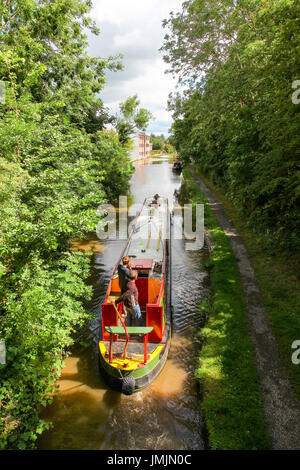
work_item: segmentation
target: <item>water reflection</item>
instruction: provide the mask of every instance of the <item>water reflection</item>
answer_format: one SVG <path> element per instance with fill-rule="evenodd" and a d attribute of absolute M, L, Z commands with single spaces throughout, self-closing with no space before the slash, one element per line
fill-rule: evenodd
<path fill-rule="evenodd" d="M 99 328 L 100 305 L 103 300 L 112 270 L 122 250 L 125 240 L 117 240 L 98 245 L 102 248 L 94 250 L 93 265 L 89 282 L 94 286 L 94 297 L 87 306 L 95 317 L 90 326 L 82 333 L 84 341 L 90 345 L 86 348 L 78 347 L 67 361 L 59 382 L 62 397 L 54 399 L 54 403 L 43 411 L 42 416 L 54 423 L 54 428 L 41 436 L 38 445 L 39 449 L 171 449 L 204 449 L 203 424 L 197 391 L 194 384 L 193 377 L 197 352 L 197 344 L 194 340 L 194 335 L 204 322 L 197 307 L 208 291 L 207 274 L 202 267 L 205 251 L 185 251 L 185 240 L 174 240 L 173 245 L 173 264 L 172 268 L 174 313 L 173 318 L 173 334 L 170 352 L 166 365 L 157 379 L 146 389 L 132 396 L 127 397 L 109 389 L 98 372 L 97 343 Z M 131 180 L 131 190 L 135 203 L 129 208 L 129 216 L 135 216 L 136 204 L 140 205 L 145 197 L 156 193 L 169 198 L 171 206 L 178 203 L 173 193 L 181 188 L 182 177 L 173 173 L 168 158 L 160 158 L 159 165 L 150 160 L 136 164 L 136 171 Z M 93 237 L 85 244 L 96 242 Z M 80 249 L 79 241 L 76 249 Z"/>

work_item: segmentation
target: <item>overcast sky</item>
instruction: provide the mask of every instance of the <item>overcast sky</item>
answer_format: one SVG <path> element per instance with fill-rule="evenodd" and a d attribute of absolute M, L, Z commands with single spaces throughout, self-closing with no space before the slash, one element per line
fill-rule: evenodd
<path fill-rule="evenodd" d="M 123 63 L 124 67 L 123 71 L 107 73 L 107 82 L 104 90 L 101 94 L 104 105 L 109 107 L 112 113 L 119 111 L 118 104 L 128 97 L 137 93 L 142 106 L 150 110 L 155 117 L 155 121 L 151 121 L 147 132 L 162 133 L 166 135 L 172 121 L 171 116 L 166 109 L 169 92 L 174 91 L 176 82 L 169 74 L 165 74 L 166 65 L 162 59 L 162 55 L 158 50 L 162 45 L 165 31 L 162 25 L 162 20 L 169 17 L 169 11 L 180 11 L 183 0 L 93 0 L 92 16 L 100 30 L 100 35 L 90 37 L 90 54 L 97 56 L 105 57 L 120 53 L 124 55 Z"/>

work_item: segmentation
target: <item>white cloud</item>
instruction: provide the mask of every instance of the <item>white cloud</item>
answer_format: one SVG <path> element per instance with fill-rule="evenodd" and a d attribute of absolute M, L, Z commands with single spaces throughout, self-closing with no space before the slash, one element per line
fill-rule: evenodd
<path fill-rule="evenodd" d="M 156 115 L 157 119 L 169 118 L 169 114 L 165 109 L 169 92 L 174 88 L 175 82 L 170 75 L 164 75 L 164 65 L 161 60 L 157 59 L 143 64 L 143 68 L 142 72 L 133 77 L 115 84 L 117 85 L 112 88 L 107 86 L 103 96 L 108 99 L 110 98 L 112 90 L 114 99 L 107 105 L 116 104 L 121 101 L 123 98 L 137 93 L 143 107 L 149 108 Z"/>
<path fill-rule="evenodd" d="M 150 23 L 155 18 L 165 19 L 171 11 L 179 10 L 182 4 L 182 0 L 103 0 L 96 0 L 93 4 L 93 9 L 92 14 L 93 18 L 100 22 L 108 22 L 112 24 L 121 25 L 137 22 L 139 21 L 142 24 L 148 21 Z"/>
<path fill-rule="evenodd" d="M 124 34 L 119 34 L 114 37 L 114 46 L 117 48 L 128 46 L 135 45 L 142 39 L 142 34 L 140 30 L 136 29 L 134 29 L 134 30 Z"/>
<path fill-rule="evenodd" d="M 166 132 L 171 123 L 171 115 L 166 111 L 168 95 L 175 87 L 175 82 L 170 75 L 164 73 L 166 67 L 158 50 L 163 42 L 164 30 L 161 23 L 163 19 L 168 18 L 170 11 L 180 11 L 183 0 L 119 0 L 99 0 L 94 2 L 92 14 L 101 30 L 100 36 L 90 38 L 90 52 L 95 55 L 106 56 L 124 53 L 124 71 L 115 73 L 107 72 L 107 83 L 101 96 L 105 105 L 109 107 L 114 114 L 118 109 L 118 104 L 130 96 L 137 93 L 141 102 L 141 106 L 150 110 L 157 120 L 149 125 L 148 133 L 152 131 L 159 132 L 158 125 L 162 126 L 162 132 Z"/>
<path fill-rule="evenodd" d="M 93 17 L 100 22 L 108 22 L 114 24 L 120 25 L 129 22 L 134 18 L 143 17 L 143 12 L 149 9 L 149 3 L 147 6 L 147 1 L 133 0 L 99 0 L 94 2 L 93 7 Z"/>

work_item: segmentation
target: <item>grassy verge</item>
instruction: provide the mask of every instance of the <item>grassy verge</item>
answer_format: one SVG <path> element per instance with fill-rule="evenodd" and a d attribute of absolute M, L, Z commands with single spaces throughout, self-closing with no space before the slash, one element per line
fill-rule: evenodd
<path fill-rule="evenodd" d="M 215 187 L 198 169 L 197 173 L 203 181 L 216 195 L 223 205 L 229 218 L 231 219 L 245 243 L 250 254 L 255 271 L 265 307 L 266 307 L 274 334 L 278 342 L 280 355 L 288 371 L 291 384 L 298 399 L 300 400 L 300 365 L 293 364 L 291 357 L 293 351 L 290 347 L 295 340 L 300 340 L 300 261 L 300 254 L 290 253 L 278 250 L 276 255 L 270 253 L 265 240 L 253 232 L 245 220 L 239 215 L 238 211 L 224 195 L 225 190 Z"/>
<path fill-rule="evenodd" d="M 203 303 L 200 308 L 208 314 L 208 320 L 206 326 L 198 335 L 202 345 L 196 377 L 199 382 L 203 397 L 202 406 L 208 431 L 209 444 L 212 449 L 269 449 L 269 441 L 265 426 L 260 393 L 252 346 L 250 342 L 246 318 L 246 312 L 239 275 L 236 263 L 226 236 L 210 208 L 203 194 L 186 168 L 184 174 L 189 202 L 205 204 L 205 224 L 210 233 L 212 248 L 209 266 L 211 271 L 212 297 L 208 302 Z"/>

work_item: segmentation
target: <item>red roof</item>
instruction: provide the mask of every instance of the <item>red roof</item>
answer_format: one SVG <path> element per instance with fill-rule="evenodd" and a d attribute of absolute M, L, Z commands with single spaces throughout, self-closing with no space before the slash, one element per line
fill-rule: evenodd
<path fill-rule="evenodd" d="M 152 268 L 153 260 L 151 259 L 141 259 L 133 258 L 135 259 L 131 259 L 130 261 L 132 265 L 132 269 L 150 269 Z"/>

